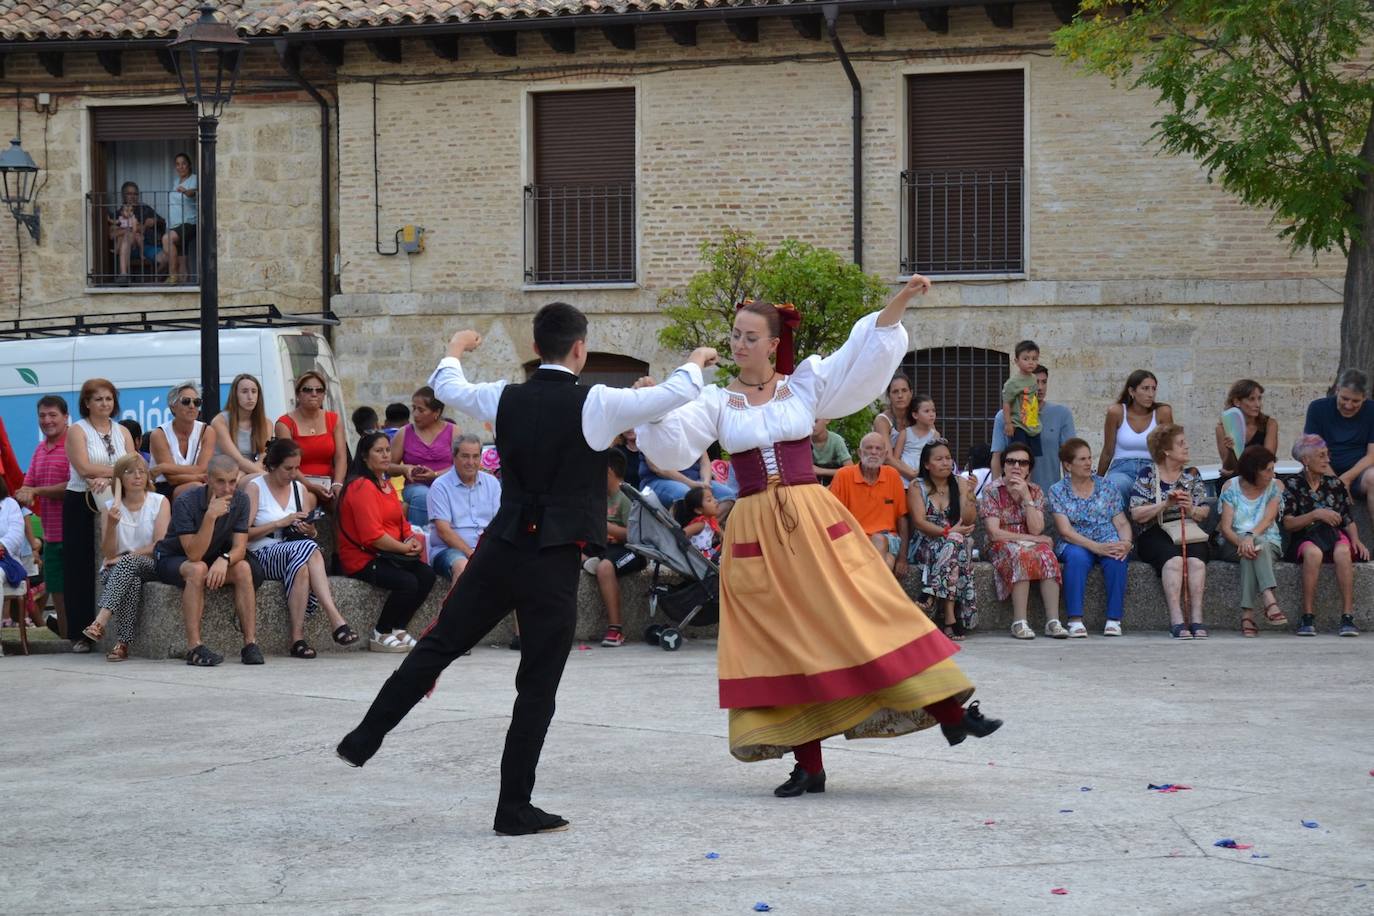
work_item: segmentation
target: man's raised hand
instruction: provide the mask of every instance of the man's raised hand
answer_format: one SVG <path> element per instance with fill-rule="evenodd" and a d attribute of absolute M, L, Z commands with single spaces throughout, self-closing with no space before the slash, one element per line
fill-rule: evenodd
<path fill-rule="evenodd" d="M 457 331 L 450 339 L 447 350 L 447 356 L 455 358 L 460 358 L 467 353 L 478 348 L 482 341 L 481 335 L 470 329 Z"/>

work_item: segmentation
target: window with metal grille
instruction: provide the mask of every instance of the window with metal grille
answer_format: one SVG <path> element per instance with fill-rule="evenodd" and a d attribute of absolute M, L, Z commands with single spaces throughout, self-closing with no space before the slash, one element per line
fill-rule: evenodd
<path fill-rule="evenodd" d="M 1000 408 L 1001 388 L 1010 375 L 1010 355 L 1001 351 L 972 347 L 952 346 L 918 350 L 908 355 L 902 364 L 902 371 L 914 380 L 914 391 L 934 398 L 938 418 L 936 426 L 950 443 L 956 462 L 962 467 L 966 464 L 971 447 L 991 444 L 994 417 Z"/>
<path fill-rule="evenodd" d="M 1024 273 L 1024 70 L 1017 69 L 912 75 L 907 78 L 908 162 L 900 181 L 902 205 L 901 271 L 905 274 L 979 274 Z"/>
<path fill-rule="evenodd" d="M 611 353 L 593 352 L 588 354 L 587 361 L 579 377 L 580 384 L 588 386 L 601 384 L 611 387 L 630 387 L 640 378 L 649 374 L 646 362 L 631 357 Z M 541 363 L 537 359 L 524 364 L 527 379 Z"/>
<path fill-rule="evenodd" d="M 533 95 L 533 183 L 524 188 L 525 224 L 525 281 L 534 284 L 569 284 L 635 281 L 635 96 L 633 88 L 600 90 L 546 92 Z"/>

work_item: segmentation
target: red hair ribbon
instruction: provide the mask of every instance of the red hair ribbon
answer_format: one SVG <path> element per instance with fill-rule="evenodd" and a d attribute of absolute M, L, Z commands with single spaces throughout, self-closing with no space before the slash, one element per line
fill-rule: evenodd
<path fill-rule="evenodd" d="M 781 303 L 775 305 L 780 321 L 779 344 L 776 354 L 776 370 L 779 374 L 788 375 L 792 374 L 795 368 L 794 333 L 801 323 L 801 314 L 792 303 Z M 747 298 L 736 307 L 737 311 L 755 301 Z"/>

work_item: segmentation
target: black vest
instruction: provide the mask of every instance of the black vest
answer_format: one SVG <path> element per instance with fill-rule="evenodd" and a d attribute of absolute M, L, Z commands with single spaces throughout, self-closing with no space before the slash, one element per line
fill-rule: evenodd
<path fill-rule="evenodd" d="M 582 430 L 582 408 L 590 389 L 580 386 L 572 373 L 539 368 L 526 383 L 507 385 L 501 394 L 496 417 L 496 446 L 501 462 L 501 505 L 487 532 L 514 545 L 537 549 L 580 543 L 600 548 L 606 544 L 607 454 L 590 449 Z"/>

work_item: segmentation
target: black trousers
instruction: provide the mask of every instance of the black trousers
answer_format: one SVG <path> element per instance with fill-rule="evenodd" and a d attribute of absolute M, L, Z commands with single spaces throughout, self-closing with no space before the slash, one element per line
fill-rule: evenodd
<path fill-rule="evenodd" d="M 389 595 L 379 614 L 375 628 L 379 632 L 385 634 L 397 629 L 405 629 L 415 613 L 428 596 L 436 581 L 436 574 L 429 565 L 419 560 L 407 560 L 395 561 L 378 559 L 350 576 L 388 591 Z"/>
<path fill-rule="evenodd" d="M 514 606 L 518 611 L 521 634 L 521 659 L 516 677 L 516 698 L 502 756 L 498 814 L 519 812 L 529 804 L 544 738 L 555 710 L 555 697 L 574 637 L 580 552 L 575 544 L 535 551 L 523 550 L 496 537 L 483 538 L 432 626 L 381 689 L 355 735 L 374 748 L 426 693 L 446 666 L 481 641 Z"/>
<path fill-rule="evenodd" d="M 95 619 L 97 565 L 95 531 L 97 514 L 91 510 L 87 493 L 67 490 L 62 503 L 64 587 L 66 610 L 66 639 L 80 639 L 82 631 Z"/>

